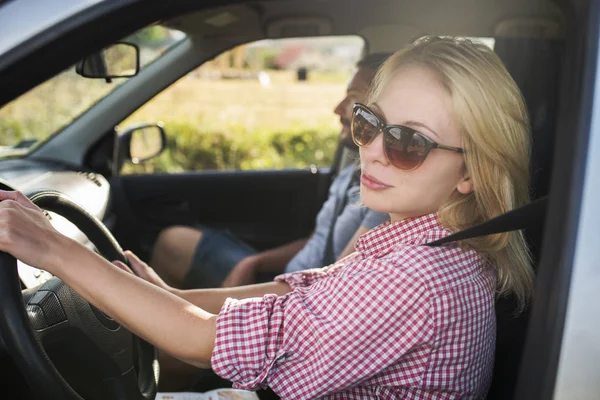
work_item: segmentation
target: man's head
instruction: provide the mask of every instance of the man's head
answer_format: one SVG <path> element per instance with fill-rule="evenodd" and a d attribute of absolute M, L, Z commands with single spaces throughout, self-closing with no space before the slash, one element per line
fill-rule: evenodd
<path fill-rule="evenodd" d="M 392 53 L 374 53 L 364 56 L 356 65 L 356 69 L 347 87 L 346 95 L 338 105 L 334 108 L 334 113 L 340 116 L 340 120 L 342 127 L 340 138 L 341 142 L 345 145 L 352 148 L 356 147 L 351 138 L 350 126 L 353 104 L 359 102 L 364 102 L 372 80 L 377 70 Z"/>

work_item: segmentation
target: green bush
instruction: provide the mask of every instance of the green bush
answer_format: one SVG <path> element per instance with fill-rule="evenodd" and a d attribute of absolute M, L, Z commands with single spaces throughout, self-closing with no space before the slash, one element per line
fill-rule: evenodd
<path fill-rule="evenodd" d="M 262 131 L 248 132 L 243 126 L 233 126 L 216 130 L 205 130 L 197 124 L 187 121 L 164 122 L 167 133 L 167 147 L 161 156 L 140 165 L 126 164 L 122 173 L 129 174 L 134 173 L 175 172 L 195 170 L 250 170 L 296 168 L 303 168 L 314 164 L 318 166 L 331 165 L 337 143 L 338 132 L 327 129 L 309 129 L 298 126 L 284 132 Z"/>

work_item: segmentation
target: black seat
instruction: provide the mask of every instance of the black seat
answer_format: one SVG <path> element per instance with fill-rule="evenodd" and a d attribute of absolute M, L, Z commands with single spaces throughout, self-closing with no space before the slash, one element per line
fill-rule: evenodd
<path fill-rule="evenodd" d="M 556 40 L 512 38 L 496 38 L 495 51 L 504 63 L 522 92 L 530 115 L 532 130 L 531 181 L 531 196 L 533 200 L 549 194 L 551 172 L 552 166 L 557 104 L 558 83 L 562 58 L 562 42 Z M 518 376 L 522 352 L 527 331 L 530 309 L 526 309 L 522 314 L 515 316 L 516 302 L 514 298 L 499 298 L 496 303 L 497 329 L 496 354 L 493 380 L 486 400 L 509 400 L 513 398 Z M 524 233 L 529 244 L 536 271 L 542 245 L 543 223 L 526 229 Z"/>

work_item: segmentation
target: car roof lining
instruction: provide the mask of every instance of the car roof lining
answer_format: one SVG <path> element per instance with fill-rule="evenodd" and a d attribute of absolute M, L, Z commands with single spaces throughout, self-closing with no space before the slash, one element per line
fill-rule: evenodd
<path fill-rule="evenodd" d="M 556 38 L 564 36 L 563 14 L 557 3 L 544 1 L 526 3 L 518 0 L 498 1 L 480 1 L 474 8 L 472 1 L 462 0 L 443 2 L 436 0 L 424 0 L 417 2 L 410 0 L 377 3 L 377 7 L 370 7 L 357 0 L 346 0 L 343 7 L 368 9 L 369 19 L 358 13 L 339 12 L 340 2 L 332 0 L 307 0 L 300 3 L 290 0 L 278 1 L 266 1 L 238 4 L 199 11 L 160 22 L 165 26 L 182 31 L 191 36 L 206 39 L 228 36 L 236 36 L 243 42 L 244 37 L 278 38 L 304 36 L 345 35 L 359 34 L 367 42 L 370 51 L 391 51 L 390 46 L 400 47 L 417 36 L 442 30 L 445 35 L 480 37 L 514 36 Z M 318 13 L 306 13 L 305 9 L 318 10 Z"/>

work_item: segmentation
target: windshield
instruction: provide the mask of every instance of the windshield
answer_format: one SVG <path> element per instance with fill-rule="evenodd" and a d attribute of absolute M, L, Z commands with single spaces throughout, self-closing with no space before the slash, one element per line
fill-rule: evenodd
<path fill-rule="evenodd" d="M 25 154 L 37 144 L 41 143 L 71 123 L 93 105 L 116 89 L 129 78 L 114 78 L 108 82 L 104 79 L 85 78 L 77 74 L 73 65 L 52 78 L 41 84 L 0 109 L 0 156 Z M 140 70 L 159 58 L 177 43 L 185 38 L 185 33 L 158 25 L 154 25 L 142 29 L 122 40 L 123 41 L 136 44 L 140 50 Z"/>

